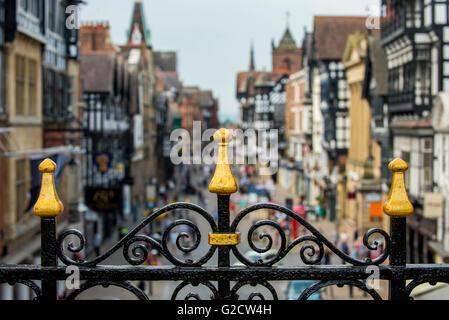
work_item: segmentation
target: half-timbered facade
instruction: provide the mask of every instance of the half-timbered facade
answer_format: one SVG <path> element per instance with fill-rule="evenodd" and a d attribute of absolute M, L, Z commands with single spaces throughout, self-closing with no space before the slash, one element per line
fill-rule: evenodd
<path fill-rule="evenodd" d="M 5 116 L 2 120 L 1 143 L 1 158 L 3 174 L 1 184 L 6 186 L 1 200 L 4 212 L 4 255 L 2 259 L 3 264 L 15 261 L 25 263 L 32 263 L 38 260 L 38 246 L 34 242 L 39 230 L 38 222 L 27 210 L 28 203 L 27 194 L 30 190 L 32 182 L 30 158 L 44 152 L 42 137 L 42 86 L 41 75 L 42 51 L 45 44 L 43 5 L 43 1 L 35 1 L 32 7 L 28 6 L 29 1 L 5 1 L 4 22 L 5 40 L 2 47 L 3 51 L 4 75 L 4 90 L 3 101 L 5 108 Z M 29 296 L 30 292 L 17 287 L 7 289 L 2 287 L 1 296 Z M 26 257 L 13 251 L 19 246 L 23 252 L 27 252 Z"/>
<path fill-rule="evenodd" d="M 145 10 L 142 2 L 136 1 L 133 6 L 133 11 L 128 31 L 128 39 L 126 45 L 121 47 L 121 53 L 127 61 L 128 69 L 130 76 L 130 92 L 129 111 L 132 116 L 133 153 L 131 157 L 131 180 L 126 181 L 125 192 L 130 188 L 130 197 L 124 196 L 124 214 L 130 214 L 131 209 L 141 212 L 147 209 L 145 197 L 147 186 L 153 185 L 153 181 L 157 179 L 158 173 L 158 155 L 157 151 L 158 127 L 158 117 L 160 116 L 155 103 L 155 90 L 156 80 L 154 68 L 154 55 L 150 40 L 150 34 L 145 16 Z"/>
<path fill-rule="evenodd" d="M 440 91 L 449 90 L 449 42 L 448 1 L 422 0 L 407 1 L 391 0 L 382 0 L 382 44 L 387 56 L 389 89 L 388 94 L 388 113 L 390 120 L 391 135 L 393 156 L 401 156 L 411 164 L 406 179 L 410 186 L 409 195 L 414 204 L 416 213 L 413 219 L 408 220 L 408 232 L 410 253 L 408 256 L 411 261 L 423 263 L 433 262 L 433 255 L 427 243 L 434 238 L 436 233 L 436 219 L 427 218 L 424 209 L 424 193 L 433 191 L 433 171 L 434 135 L 430 114 L 433 104 L 433 97 Z"/>
<path fill-rule="evenodd" d="M 45 31 L 46 43 L 43 55 L 44 102 L 43 115 L 44 123 L 66 123 L 73 120 L 74 114 L 72 97 L 74 84 L 77 80 L 69 72 L 69 60 L 76 60 L 77 56 L 76 52 L 69 53 L 70 42 L 77 41 L 77 30 L 75 25 L 73 30 L 67 29 L 66 24 L 67 16 L 66 11 L 66 7 L 71 4 L 75 5 L 79 1 L 51 0 L 45 0 L 45 9 L 46 16 Z"/>
<path fill-rule="evenodd" d="M 435 171 L 433 176 L 434 184 L 434 188 L 433 193 L 427 194 L 428 199 L 434 203 L 434 207 L 426 213 L 432 214 L 437 220 L 437 229 L 436 238 L 429 241 L 429 245 L 434 253 L 435 263 L 447 263 L 449 260 L 449 172 L 449 92 L 441 92 L 433 99 L 432 118 L 432 124 L 435 132 L 434 139 L 434 158 L 433 163 Z"/>
<path fill-rule="evenodd" d="M 346 76 L 346 71 L 341 61 L 349 33 L 365 30 L 366 17 L 324 16 L 315 16 L 314 20 L 313 47 L 313 67 L 319 82 L 319 98 L 315 94 L 314 99 L 318 99 L 323 121 L 322 150 L 320 166 L 328 166 L 320 171 L 324 174 L 321 183 L 329 211 L 331 220 L 336 217 L 336 186 L 338 182 L 338 174 L 343 172 L 346 160 L 349 143 L 350 128 L 349 113 L 349 93 Z"/>
<path fill-rule="evenodd" d="M 130 178 L 130 167 L 133 150 L 133 137 L 130 129 L 131 117 L 129 106 L 131 79 L 128 70 L 128 60 L 118 52 L 118 48 L 110 43 L 109 25 L 102 23 L 81 25 L 80 34 L 80 66 L 84 105 L 82 124 L 84 135 L 85 162 L 83 168 L 84 201 L 87 206 L 85 217 L 85 230 L 87 238 L 93 240 L 95 233 L 101 233 L 105 239 L 110 235 L 119 215 L 122 214 L 122 194 L 125 177 Z M 108 202 L 107 206 L 96 203 L 91 195 L 98 192 L 113 196 Z M 92 246 L 87 246 L 87 252 L 93 250 Z"/>
<path fill-rule="evenodd" d="M 5 40 L 5 0 L 0 0 L 0 114 L 5 114 L 4 103 L 4 59 L 3 48 Z"/>
<path fill-rule="evenodd" d="M 5 72 L 0 84 L 3 91 L 0 95 L 2 100 L 0 113 L 2 124 L 1 137 L 2 171 L 6 173 L 2 178 L 2 184 L 8 187 L 2 195 L 2 200 L 5 217 L 4 237 L 5 241 L 3 263 L 17 262 L 32 263 L 38 260 L 39 247 L 36 242 L 36 237 L 39 231 L 38 221 L 29 213 L 36 200 L 40 184 L 37 174 L 39 160 L 49 156 L 56 161 L 59 169 L 57 187 L 65 209 L 60 219 L 62 228 L 78 226 L 77 221 L 70 219 L 71 203 L 78 202 L 79 196 L 77 180 L 75 154 L 78 153 L 77 143 L 68 144 L 63 133 L 53 131 L 50 138 L 45 130 L 50 127 L 56 128 L 61 115 L 54 107 L 69 108 L 73 101 L 67 103 L 68 92 L 64 90 L 70 87 L 74 96 L 76 87 L 64 82 L 58 86 L 54 81 L 52 93 L 57 93 L 51 101 L 46 98 L 50 92 L 44 79 L 45 69 L 49 67 L 77 76 L 76 61 L 71 66 L 67 63 L 66 38 L 66 18 L 65 7 L 72 4 L 76 6 L 79 1 L 20 0 L 9 0 L 0 2 L 2 31 L 0 38 L 2 55 L 1 66 Z M 12 289 L 2 290 L 0 295 L 12 295 L 18 298 L 26 298 L 31 293 L 20 286 Z M 49 114 L 45 109 L 50 103 L 52 107 L 51 118 L 45 117 Z M 59 55 L 59 59 L 50 55 L 51 51 Z M 59 37 L 52 37 L 53 30 Z M 70 163 L 70 170 L 63 170 Z"/>

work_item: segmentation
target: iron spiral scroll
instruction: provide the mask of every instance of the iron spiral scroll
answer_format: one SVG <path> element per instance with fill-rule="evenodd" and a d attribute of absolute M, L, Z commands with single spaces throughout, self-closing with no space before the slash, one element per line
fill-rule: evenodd
<path fill-rule="evenodd" d="M 184 209 L 194 213 L 198 214 L 207 221 L 212 232 L 216 232 L 217 228 L 216 224 L 212 216 L 199 206 L 194 204 L 181 202 L 168 205 L 156 211 L 147 217 L 125 236 L 106 252 L 90 261 L 86 260 L 75 260 L 70 257 L 66 251 L 72 254 L 81 252 L 85 246 L 85 240 L 83 235 L 80 231 L 73 229 L 68 230 L 62 233 L 57 240 L 58 244 L 57 254 L 60 260 L 67 265 L 73 265 L 87 267 L 94 267 L 109 257 L 118 250 L 123 247 L 123 255 L 127 262 L 132 265 L 141 265 L 146 261 L 150 250 L 154 248 L 159 250 L 160 253 L 175 266 L 183 266 L 188 267 L 201 266 L 211 258 L 216 250 L 216 246 L 211 246 L 207 252 L 201 257 L 196 260 L 187 259 L 183 261 L 174 256 L 168 247 L 169 236 L 173 229 L 178 226 L 184 225 L 190 228 L 192 235 L 184 232 L 179 233 L 176 240 L 176 247 L 182 252 L 189 253 L 195 250 L 199 247 L 202 238 L 200 229 L 191 221 L 186 219 L 179 219 L 168 225 L 162 236 L 162 240 L 158 240 L 150 236 L 138 233 L 146 226 L 162 215 L 177 209 Z M 188 238 L 192 237 L 196 240 L 188 247 L 183 246 L 180 242 L 182 238 Z M 78 240 L 78 244 L 66 240 L 71 236 L 75 236 Z"/>
<path fill-rule="evenodd" d="M 282 259 L 296 246 L 302 244 L 300 251 L 300 258 L 302 262 L 308 265 L 314 265 L 320 263 L 324 255 L 324 246 L 326 246 L 334 253 L 344 261 L 355 266 L 359 266 L 378 265 L 384 262 L 388 257 L 390 252 L 391 242 L 390 236 L 383 230 L 375 228 L 368 230 L 363 238 L 363 244 L 370 250 L 377 250 L 380 244 L 376 241 L 370 243 L 369 238 L 374 234 L 379 234 L 384 239 L 385 245 L 382 252 L 377 258 L 373 259 L 367 258 L 363 260 L 356 259 L 346 254 L 340 250 L 330 241 L 308 222 L 289 209 L 282 206 L 270 203 L 263 203 L 250 206 L 241 211 L 236 217 L 231 226 L 231 232 L 236 232 L 238 226 L 242 219 L 252 212 L 262 209 L 271 209 L 285 214 L 296 221 L 307 229 L 312 234 L 300 236 L 287 245 L 287 236 L 279 224 L 272 220 L 258 220 L 249 230 L 247 236 L 247 240 L 252 250 L 262 253 L 268 252 L 273 246 L 273 240 L 271 235 L 267 233 L 261 233 L 258 239 L 268 239 L 268 244 L 262 248 L 256 246 L 253 240 L 253 236 L 256 230 L 263 226 L 273 227 L 280 236 L 281 244 L 279 249 L 274 257 L 267 261 L 258 261 L 254 262 L 247 259 L 241 254 L 237 246 L 232 246 L 232 251 L 238 260 L 248 266 L 271 266 Z M 313 242 L 316 246 L 312 245 Z"/>

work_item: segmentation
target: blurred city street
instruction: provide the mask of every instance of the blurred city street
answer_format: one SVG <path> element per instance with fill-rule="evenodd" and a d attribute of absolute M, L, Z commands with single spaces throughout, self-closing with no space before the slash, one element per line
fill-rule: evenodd
<path fill-rule="evenodd" d="M 280 0 L 162 1 L 140 0 L 0 0 L 0 300 L 143 299 L 292 300 L 449 299 L 449 0 Z M 81 281 L 84 286 L 77 290 L 71 284 Z"/>
<path fill-rule="evenodd" d="M 211 178 L 204 175 L 200 166 L 187 166 L 188 170 L 184 170 L 182 174 L 178 176 L 174 189 L 168 192 L 168 200 L 177 197 L 179 201 L 185 201 L 193 203 L 201 203 L 198 195 L 184 194 L 182 181 L 188 174 L 207 181 Z M 147 281 L 144 285 L 145 291 L 151 300 L 170 300 L 175 289 L 181 282 L 169 281 Z M 89 290 L 80 295 L 78 299 L 104 299 L 108 297 L 116 299 L 137 299 L 133 295 L 124 289 L 117 287 L 104 288 L 100 286 Z M 344 300 L 353 299 L 362 300 L 371 298 L 355 287 L 351 298 L 348 286 L 341 287 L 333 286 L 322 290 L 322 299 L 331 299 Z M 311 215 L 313 226 L 322 232 L 325 237 L 331 239 L 335 229 L 335 224 L 325 219 L 318 220 Z M 209 289 L 199 284 L 199 287 L 187 286 L 179 293 L 177 299 L 182 299 L 190 292 L 196 293 L 203 299 L 209 299 L 212 293 Z M 299 257 L 300 246 L 296 246 L 283 260 L 281 264 L 275 264 L 279 266 L 306 266 Z M 259 285 L 255 287 L 248 285 L 239 289 L 238 294 L 241 299 L 246 299 L 252 292 L 259 291 L 268 299 L 272 299 L 272 296 L 267 289 Z M 181 259 L 194 259 L 203 256 L 210 247 L 206 243 L 202 243 L 192 254 L 186 255 L 178 252 L 180 251 L 173 246 L 175 255 Z M 100 264 L 104 265 L 128 265 L 121 250 L 120 249 Z M 287 298 L 286 291 L 289 281 L 274 281 L 269 283 L 275 288 L 279 299 L 283 300 Z M 207 212 L 212 213 L 217 210 L 216 195 L 204 191 L 206 205 L 205 208 Z M 244 219 L 238 228 L 244 240 L 251 226 L 258 219 Z M 195 214 L 183 216 L 184 217 L 193 218 L 200 230 L 203 237 L 211 230 L 203 219 L 195 219 Z M 281 188 L 277 188 L 273 200 L 278 203 L 284 203 L 289 194 Z M 113 237 L 101 247 L 101 252 L 108 250 L 118 241 L 118 237 Z M 125 227 L 130 230 L 146 218 L 140 216 L 137 222 L 131 221 L 126 221 Z M 247 241 L 243 241 L 238 247 L 241 253 L 252 251 Z M 382 280 L 379 292 L 383 298 L 387 298 L 387 284 Z M 279 248 L 278 233 L 273 230 L 268 230 L 275 240 L 273 248 Z M 353 234 L 353 228 L 345 225 L 337 230 L 341 233 Z M 217 264 L 217 253 L 215 253 L 205 266 L 213 266 Z M 170 261 L 159 255 L 156 259 L 162 265 L 171 265 Z M 341 264 L 341 259 L 332 254 L 330 263 L 336 265 Z M 231 253 L 231 265 L 238 265 L 238 260 Z M 255 241 L 260 248 L 265 247 L 267 243 L 263 241 Z M 198 190 L 204 187 L 193 182 L 194 189 Z M 243 209 L 239 204 L 235 208 L 236 213 Z M 241 198 L 241 194 L 237 193 L 230 198 Z M 231 281 L 231 288 L 236 283 Z M 132 282 L 138 287 L 139 282 Z M 95 258 L 91 255 L 90 259 Z M 243 264 L 239 264 L 244 268 Z"/>

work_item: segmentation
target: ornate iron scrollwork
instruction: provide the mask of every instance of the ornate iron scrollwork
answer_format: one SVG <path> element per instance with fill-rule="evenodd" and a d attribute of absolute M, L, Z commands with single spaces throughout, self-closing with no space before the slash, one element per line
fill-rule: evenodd
<path fill-rule="evenodd" d="M 42 296 L 41 288 L 34 282 L 32 280 L 20 279 L 16 279 L 14 280 L 13 280 L 1 282 L 0 283 L 6 283 L 11 286 L 15 285 L 16 284 L 20 284 L 24 285 L 28 287 L 34 292 L 35 296 L 33 299 L 34 300 L 41 300 Z"/>
<path fill-rule="evenodd" d="M 133 294 L 140 300 L 149 300 L 146 294 L 140 289 L 133 284 L 127 281 L 98 280 L 100 281 L 89 281 L 85 282 L 81 285 L 79 289 L 77 289 L 72 292 L 67 296 L 67 300 L 74 300 L 82 293 L 93 287 L 102 286 L 106 288 L 110 286 L 114 286 L 122 288 L 129 292 Z"/>
<path fill-rule="evenodd" d="M 72 253 L 77 253 L 83 250 L 85 246 L 85 241 L 81 232 L 72 229 L 64 232 L 58 237 L 58 257 L 65 265 L 72 265 L 92 267 L 97 265 L 106 259 L 122 247 L 123 247 L 125 259 L 132 265 L 138 265 L 144 263 L 148 255 L 150 248 L 157 248 L 163 256 L 176 266 L 200 266 L 207 262 L 212 256 L 217 247 L 212 245 L 205 255 L 194 261 L 190 259 L 183 261 L 175 257 L 168 248 L 169 234 L 173 228 L 182 225 L 186 225 L 193 231 L 192 235 L 185 233 L 178 234 L 176 241 L 177 248 L 182 252 L 189 253 L 197 249 L 202 238 L 200 229 L 191 221 L 184 219 L 177 220 L 171 223 L 166 229 L 160 241 L 146 235 L 136 234 L 158 217 L 168 212 L 178 209 L 185 209 L 198 214 L 205 219 L 208 223 L 212 232 L 216 232 L 217 228 L 216 224 L 212 216 L 199 206 L 189 203 L 174 203 L 166 206 L 156 211 L 145 219 L 109 250 L 100 256 L 90 261 L 78 260 L 74 260 L 65 253 L 65 249 Z M 180 240 L 191 236 L 195 237 L 195 242 L 189 247 L 185 247 L 181 245 Z M 66 243 L 68 236 L 75 236 L 79 242 L 76 246 L 73 242 Z M 146 243 L 148 246 L 143 245 L 142 242 Z M 130 248 L 132 256 L 130 254 Z"/>
<path fill-rule="evenodd" d="M 359 281 L 355 280 L 329 280 L 327 281 L 321 281 L 317 282 L 308 288 L 303 291 L 298 298 L 298 300 L 307 300 L 313 293 L 317 292 L 321 289 L 331 286 L 336 285 L 340 287 L 345 285 L 349 285 L 357 287 L 361 290 L 367 293 L 375 300 L 382 300 L 379 294 L 373 289 L 368 288 L 365 284 Z"/>
<path fill-rule="evenodd" d="M 177 297 L 180 291 L 185 287 L 189 285 L 196 287 L 200 285 L 206 286 L 212 293 L 210 297 L 211 300 L 217 300 L 219 295 L 218 291 L 214 285 L 209 281 L 199 282 L 184 281 L 176 287 L 172 295 L 171 300 L 176 300 Z M 190 292 L 185 296 L 184 300 L 191 300 L 189 299 L 201 300 L 199 294 L 197 293 Z"/>
<path fill-rule="evenodd" d="M 438 281 L 430 279 L 415 279 L 408 283 L 408 284 L 406 287 L 407 297 L 408 295 L 410 300 L 414 300 L 414 299 L 411 295 L 413 290 L 417 287 L 423 284 L 428 283 L 432 286 L 434 286 L 439 282 L 449 284 L 449 280 L 438 280 Z"/>
<path fill-rule="evenodd" d="M 234 286 L 231 291 L 231 299 L 237 300 L 239 299 L 239 295 L 237 293 L 239 289 L 245 286 L 249 285 L 253 287 L 260 285 L 266 288 L 272 295 L 272 299 L 274 300 L 278 300 L 278 296 L 276 291 L 272 285 L 269 282 L 265 281 L 257 281 L 248 280 L 244 281 L 241 281 L 234 285 Z M 266 300 L 264 295 L 260 292 L 253 292 L 248 296 L 247 300 L 253 300 L 257 297 L 262 300 Z"/>
<path fill-rule="evenodd" d="M 378 265 L 385 261 L 389 255 L 391 242 L 389 235 L 384 231 L 380 229 L 371 229 L 363 236 L 363 242 L 366 247 L 371 250 L 377 250 L 379 245 L 376 241 L 369 243 L 370 236 L 374 234 L 380 234 L 385 242 L 385 246 L 382 252 L 376 259 L 372 260 L 368 258 L 364 260 L 355 259 L 339 250 L 335 245 L 324 237 L 321 233 L 305 220 L 287 208 L 275 204 L 268 203 L 253 205 L 241 211 L 234 220 L 231 226 L 231 232 L 236 232 L 238 226 L 244 217 L 253 212 L 262 209 L 271 209 L 285 214 L 291 218 L 297 221 L 309 231 L 311 235 L 300 236 L 287 245 L 287 237 L 281 227 L 277 222 L 270 220 L 264 220 L 258 221 L 249 229 L 247 239 L 251 249 L 259 253 L 269 252 L 273 245 L 273 240 L 270 234 L 262 232 L 259 236 L 260 239 L 268 239 L 268 243 L 264 248 L 260 248 L 255 245 L 253 241 L 253 236 L 256 230 L 263 226 L 268 226 L 274 228 L 278 233 L 280 237 L 280 247 L 275 257 L 267 261 L 260 261 L 252 262 L 245 258 L 239 251 L 237 246 L 232 247 L 233 252 L 237 259 L 248 266 L 270 266 L 279 261 L 289 253 L 292 248 L 302 243 L 304 243 L 300 250 L 300 257 L 302 262 L 308 265 L 319 264 L 324 254 L 324 245 L 327 247 L 344 261 L 350 264 L 359 266 Z M 316 247 L 309 243 L 311 242 L 315 243 Z"/>

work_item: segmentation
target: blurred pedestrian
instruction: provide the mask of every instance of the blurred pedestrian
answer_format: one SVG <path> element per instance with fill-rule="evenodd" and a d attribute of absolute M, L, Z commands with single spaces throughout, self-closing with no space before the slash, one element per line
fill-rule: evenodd
<path fill-rule="evenodd" d="M 143 292 L 145 292 L 145 282 L 142 280 L 140 280 L 138 286 L 139 289 Z"/>
<path fill-rule="evenodd" d="M 354 231 L 353 238 L 354 243 L 359 237 L 358 230 L 357 227 Z"/>
<path fill-rule="evenodd" d="M 97 257 L 101 255 L 100 249 L 102 242 L 102 237 L 100 233 L 98 232 L 97 232 L 94 237 L 94 247 L 95 253 Z"/>
<path fill-rule="evenodd" d="M 120 226 L 118 232 L 119 230 L 119 240 L 121 240 L 127 235 L 128 231 L 128 229 L 126 227 L 122 226 Z"/>
<path fill-rule="evenodd" d="M 359 258 L 357 253 L 357 249 L 354 247 L 351 253 L 351 257 L 355 259 L 358 259 Z M 352 298 L 353 298 L 353 286 L 351 285 L 349 285 L 349 297 Z"/>
<path fill-rule="evenodd" d="M 334 230 L 332 232 L 332 240 L 334 245 L 337 246 L 339 241 L 339 237 L 338 228 L 337 225 Z"/>
<path fill-rule="evenodd" d="M 232 201 L 230 201 L 230 210 L 233 216 L 235 215 L 235 203 Z"/>
<path fill-rule="evenodd" d="M 84 261 L 84 257 L 81 253 L 77 252 L 79 253 L 75 253 L 74 256 L 74 260 L 78 262 L 80 262 Z"/>
<path fill-rule="evenodd" d="M 201 206 L 204 208 L 206 205 L 206 200 L 202 191 L 198 188 L 197 192 L 199 201 Z"/>
<path fill-rule="evenodd" d="M 303 196 L 302 196 L 298 198 L 297 203 L 293 210 L 298 216 L 305 220 L 307 220 L 306 214 L 307 216 L 306 210 L 303 204 L 304 198 Z M 298 224 L 297 220 L 293 219 L 292 222 L 292 231 L 293 239 L 296 239 L 298 236 Z M 302 224 L 299 226 L 299 230 L 301 234 L 305 233 L 305 229 L 303 225 Z"/>
<path fill-rule="evenodd" d="M 134 198 L 133 209 L 133 221 L 136 222 L 137 222 L 138 217 L 139 205 L 139 199 L 137 196 Z"/>
<path fill-rule="evenodd" d="M 172 250 L 175 250 L 176 248 L 176 243 L 178 235 L 178 233 L 177 233 L 172 230 L 170 233 L 170 241 Z"/>
<path fill-rule="evenodd" d="M 161 185 L 159 189 L 159 195 L 160 195 L 162 199 L 163 197 L 164 204 L 166 204 L 168 199 L 167 198 L 167 194 L 165 185 Z"/>
<path fill-rule="evenodd" d="M 349 248 L 347 243 L 348 237 L 346 233 L 341 233 L 339 237 L 340 241 L 339 247 L 340 251 L 342 251 L 345 255 L 349 255 Z M 346 263 L 344 259 L 342 259 L 342 264 L 344 264 Z"/>

